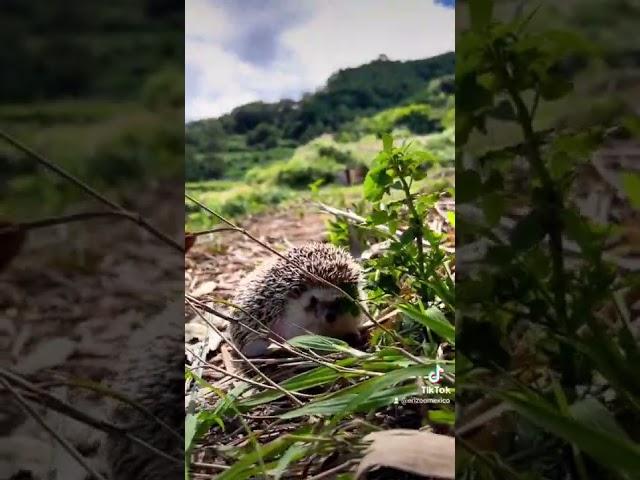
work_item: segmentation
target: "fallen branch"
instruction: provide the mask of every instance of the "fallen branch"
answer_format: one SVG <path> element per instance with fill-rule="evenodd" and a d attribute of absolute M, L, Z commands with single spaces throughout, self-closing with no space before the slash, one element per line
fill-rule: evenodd
<path fill-rule="evenodd" d="M 106 480 L 106 478 L 96 471 L 85 459 L 70 442 L 57 433 L 27 401 L 5 378 L 0 377 L 0 382 L 9 392 L 29 415 L 61 445 L 67 452 L 72 457 L 94 478 L 101 480 Z"/>
<path fill-rule="evenodd" d="M 175 458 L 163 452 L 122 428 L 101 419 L 85 413 L 79 410 L 46 391 L 36 386 L 18 375 L 3 368 L 0 368 L 0 380 L 8 390 L 12 391 L 11 382 L 21 388 L 27 390 L 31 395 L 29 399 L 48 408 L 80 422 L 93 427 L 108 434 L 120 435 L 148 450 L 171 461 L 182 464 L 184 460 Z"/>

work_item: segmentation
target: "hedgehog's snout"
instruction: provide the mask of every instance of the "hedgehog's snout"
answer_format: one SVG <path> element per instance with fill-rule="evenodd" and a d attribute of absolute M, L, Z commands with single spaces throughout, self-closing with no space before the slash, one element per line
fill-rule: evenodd
<path fill-rule="evenodd" d="M 347 315 L 349 312 L 348 308 L 345 308 L 345 305 L 341 298 L 328 301 L 319 301 L 314 297 L 312 297 L 312 307 L 317 317 L 330 324 L 334 323 L 340 316 Z"/>
<path fill-rule="evenodd" d="M 351 333 L 344 335 L 343 340 L 348 343 L 351 347 L 358 348 L 364 346 L 364 336 L 359 331 L 357 332 Z"/>
<path fill-rule="evenodd" d="M 340 313 L 335 302 L 330 302 L 325 305 L 324 312 L 324 318 L 327 323 L 331 323 L 335 322 L 339 313 Z"/>

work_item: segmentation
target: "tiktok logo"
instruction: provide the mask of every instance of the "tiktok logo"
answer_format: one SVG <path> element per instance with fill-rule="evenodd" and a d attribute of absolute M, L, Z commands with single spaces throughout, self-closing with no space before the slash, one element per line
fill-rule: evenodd
<path fill-rule="evenodd" d="M 438 365 L 436 365 L 435 369 L 430 374 L 429 372 L 428 378 L 430 382 L 436 384 L 440 382 L 442 378 L 441 375 L 444 371 L 445 370 Z"/>

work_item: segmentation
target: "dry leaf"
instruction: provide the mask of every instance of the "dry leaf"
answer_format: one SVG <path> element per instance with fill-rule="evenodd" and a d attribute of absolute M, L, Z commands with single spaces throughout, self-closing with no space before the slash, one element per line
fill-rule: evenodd
<path fill-rule="evenodd" d="M 58 337 L 39 344 L 36 347 L 30 354 L 17 365 L 17 369 L 20 373 L 27 374 L 31 374 L 43 369 L 49 368 L 63 364 L 77 349 L 77 343 L 67 338 L 62 337 Z"/>
<path fill-rule="evenodd" d="M 217 288 L 217 283 L 213 281 L 205 281 L 198 286 L 192 293 L 192 297 L 193 296 L 197 298 L 210 293 Z"/>
<path fill-rule="evenodd" d="M 196 321 L 191 322 L 187 322 L 185 325 L 185 343 L 191 343 L 194 339 L 199 342 L 206 338 L 208 330 L 208 326 Z"/>
<path fill-rule="evenodd" d="M 455 442 L 454 437 L 434 434 L 430 432 L 404 429 L 395 429 L 385 431 L 373 432 L 365 437 L 365 441 L 372 441 L 361 461 L 356 474 L 356 480 L 364 479 L 367 472 L 372 469 L 379 467 L 386 467 L 417 475 L 446 479 L 455 479 Z"/>
<path fill-rule="evenodd" d="M 0 438 L 0 468 L 3 478 L 9 478 L 12 474 L 17 473 L 21 470 L 31 470 L 36 478 L 44 478 L 44 475 L 47 471 L 47 465 L 52 451 L 51 444 L 25 434 L 8 437 Z"/>

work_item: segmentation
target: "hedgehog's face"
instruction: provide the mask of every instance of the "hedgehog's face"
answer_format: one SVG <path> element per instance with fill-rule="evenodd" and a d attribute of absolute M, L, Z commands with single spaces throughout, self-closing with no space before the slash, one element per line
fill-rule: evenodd
<path fill-rule="evenodd" d="M 311 287 L 297 292 L 295 296 L 289 299 L 282 316 L 271 325 L 271 329 L 275 336 L 288 339 L 301 335 L 316 334 L 342 339 L 355 346 L 360 344 L 360 329 L 362 322 L 362 315 L 358 306 L 338 291 L 332 288 Z M 355 292 L 357 296 L 357 286 Z"/>
<path fill-rule="evenodd" d="M 299 297 L 299 303 L 303 312 L 302 317 L 306 317 L 305 322 L 309 331 L 317 334 L 339 338 L 344 338 L 354 336 L 359 336 L 359 328 L 361 324 L 361 312 L 357 305 L 338 291 L 330 288 L 312 288 Z"/>

